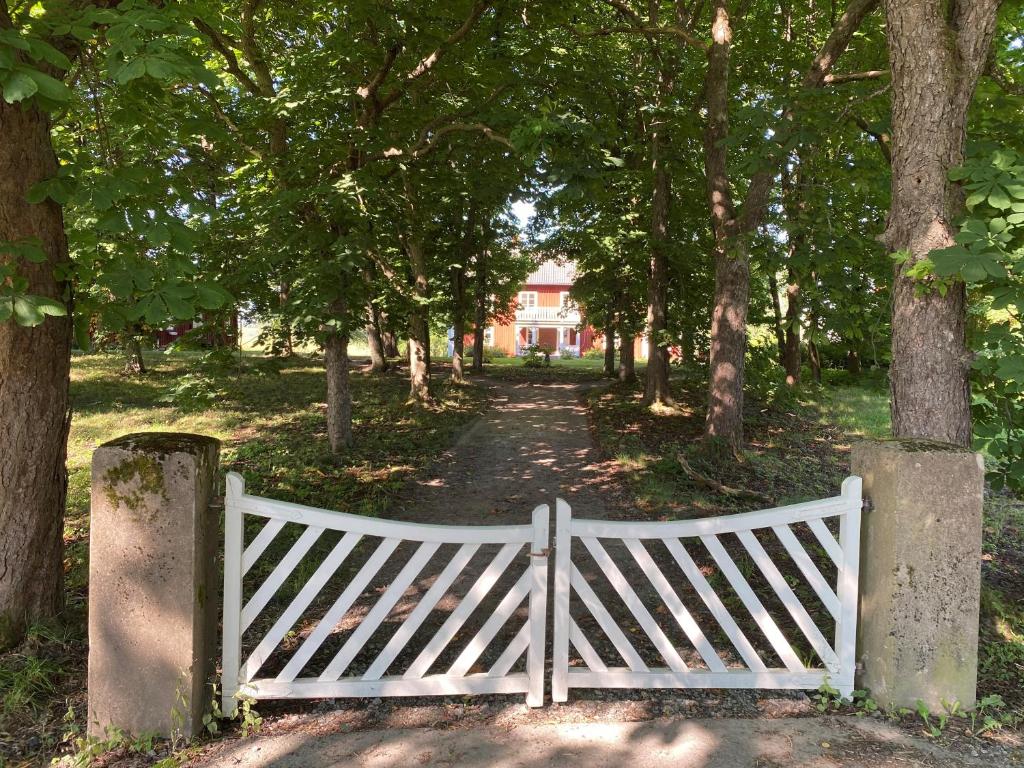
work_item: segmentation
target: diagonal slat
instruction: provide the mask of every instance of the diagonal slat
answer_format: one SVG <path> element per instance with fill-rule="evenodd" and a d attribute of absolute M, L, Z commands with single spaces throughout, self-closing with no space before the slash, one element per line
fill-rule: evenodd
<path fill-rule="evenodd" d="M 401 651 L 468 563 L 479 548 L 480 544 L 464 544 L 441 572 L 426 593 L 369 667 L 362 677 L 363 680 L 377 680 L 384 674 Z"/>
<path fill-rule="evenodd" d="M 242 556 L 242 575 L 244 576 L 252 567 L 276 536 L 283 528 L 287 521 L 280 519 L 270 519 L 263 527 L 253 540 L 245 549 Z"/>
<path fill-rule="evenodd" d="M 829 670 L 838 670 L 838 658 L 833 649 L 823 636 L 756 537 L 751 531 L 741 531 L 736 534 L 786 608 L 795 622 Z"/>
<path fill-rule="evenodd" d="M 397 547 L 401 539 L 385 538 L 336 600 L 276 678 L 279 682 L 292 682 L 301 671 L 333 630 L 337 623 L 345 614 Z"/>
<path fill-rule="evenodd" d="M 241 613 L 241 632 L 245 632 L 252 622 L 266 606 L 308 551 L 323 533 L 325 529 L 311 526 L 304 531 L 246 604 Z"/>
<path fill-rule="evenodd" d="M 652 643 L 672 670 L 678 672 L 685 672 L 688 668 L 672 644 L 621 572 L 617 565 L 597 539 L 592 537 L 580 537 L 582 541 L 617 593 L 641 627 L 646 632 Z"/>
<path fill-rule="evenodd" d="M 529 619 L 519 631 L 487 673 L 488 677 L 496 678 L 505 676 L 528 648 L 530 640 L 530 628 Z"/>
<path fill-rule="evenodd" d="M 807 521 L 808 526 L 814 534 L 830 558 L 837 568 L 841 568 L 843 561 L 843 553 L 842 549 L 823 520 L 824 519 L 812 519 Z"/>
<path fill-rule="evenodd" d="M 707 535 L 700 538 L 734 591 L 741 601 L 786 667 L 795 672 L 802 672 L 806 669 L 766 609 L 751 588 L 716 535 Z"/>
<path fill-rule="evenodd" d="M 341 676 L 370 637 L 386 618 L 413 581 L 440 546 L 440 542 L 423 542 L 385 591 L 351 634 L 342 647 L 318 677 L 319 682 L 334 682 Z"/>
<path fill-rule="evenodd" d="M 403 675 L 403 679 L 419 679 L 426 673 L 444 648 L 452 639 L 467 619 L 491 589 L 522 547 L 522 543 L 510 543 L 502 547 L 485 570 L 478 578 L 462 600 Z"/>
<path fill-rule="evenodd" d="M 465 675 L 504 625 L 511 617 L 516 608 L 521 604 L 529 592 L 532 575 L 527 569 L 517 583 L 509 590 L 479 631 L 467 645 L 447 671 L 448 675 L 461 677 Z"/>
<path fill-rule="evenodd" d="M 789 526 L 773 526 L 773 531 L 805 578 L 834 619 L 838 619 L 841 608 L 839 599 L 808 554 Z"/>
<path fill-rule="evenodd" d="M 766 667 L 757 652 L 737 624 L 730 613 L 687 552 L 679 539 L 671 538 L 662 540 L 693 587 L 742 657 L 747 667 L 753 671 L 765 671 Z"/>
<path fill-rule="evenodd" d="M 726 666 L 669 583 L 665 576 L 638 539 L 623 539 L 624 544 L 635 560 L 647 576 L 672 615 L 689 640 L 694 646 L 709 669 L 714 672 L 726 672 Z"/>
<path fill-rule="evenodd" d="M 625 635 L 610 615 L 575 565 L 571 563 L 571 570 L 570 583 L 613 644 L 620 655 L 633 672 L 649 672 L 648 668 Z"/>
<path fill-rule="evenodd" d="M 250 681 L 288 632 L 294 625 L 348 556 L 362 537 L 361 534 L 349 532 L 339 541 L 257 646 L 244 664 L 242 679 L 245 683 Z"/>
<path fill-rule="evenodd" d="M 569 639 L 571 643 L 576 649 L 586 665 L 591 670 L 601 672 L 606 672 L 609 670 L 573 619 L 569 616 Z"/>

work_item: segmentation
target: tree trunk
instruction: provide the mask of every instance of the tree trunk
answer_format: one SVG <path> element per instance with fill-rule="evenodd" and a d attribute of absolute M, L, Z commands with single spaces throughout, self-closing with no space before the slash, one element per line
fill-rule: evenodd
<path fill-rule="evenodd" d="M 777 278 L 774 272 L 770 271 L 768 275 L 768 280 L 773 312 L 773 327 L 777 345 L 779 364 L 784 367 L 785 365 L 785 338 L 779 293 L 779 287 Z"/>
<path fill-rule="evenodd" d="M 635 380 L 635 352 L 634 339 L 632 334 L 620 334 L 620 360 L 618 372 L 618 377 L 621 382 L 629 382 Z"/>
<path fill-rule="evenodd" d="M 653 179 L 651 233 L 651 255 L 648 279 L 648 291 L 647 332 L 649 353 L 646 374 L 644 404 L 649 406 L 654 404 L 673 405 L 669 382 L 669 351 L 666 343 L 667 321 L 667 290 L 668 276 L 666 251 L 668 234 L 670 182 L 663 155 L 663 124 L 659 121 L 652 130 L 650 143 L 651 148 Z M 665 98 L 671 90 L 671 79 L 663 70 L 659 76 L 659 89 Z"/>
<path fill-rule="evenodd" d="M 0 563 L 0 648 L 7 648 L 20 641 L 28 624 L 54 616 L 63 606 L 63 524 L 67 484 L 65 461 L 70 416 L 69 379 L 72 327 L 69 307 L 67 317 L 48 317 L 34 329 L 16 325 L 12 319 L 0 324 Z M 56 176 L 58 167 L 51 143 L 48 118 L 36 108 L 0 102 L 0 234 L 0 242 L 37 238 L 41 243 L 47 260 L 38 264 L 22 261 L 16 263 L 17 273 L 28 280 L 27 292 L 70 304 L 70 286 L 54 274 L 66 274 L 69 261 L 61 208 L 51 200 L 38 204 L 26 203 L 27 192 L 37 183 Z M 0 253 L 0 263 L 10 264 L 12 257 Z"/>
<path fill-rule="evenodd" d="M 367 316 L 366 331 L 371 362 L 371 372 L 377 373 L 386 371 L 388 367 L 382 335 L 380 329 L 380 315 L 378 307 L 373 301 L 368 301 L 367 306 Z"/>
<path fill-rule="evenodd" d="M 475 260 L 475 304 L 474 327 L 473 356 L 472 370 L 476 373 L 483 373 L 484 341 L 484 335 L 487 316 L 487 256 L 484 248 L 480 248 L 477 252 Z"/>
<path fill-rule="evenodd" d="M 812 373 L 812 377 L 815 383 L 821 384 L 822 380 L 821 365 L 820 357 L 818 349 L 813 339 L 809 339 L 807 343 L 808 349 L 808 357 Z"/>
<path fill-rule="evenodd" d="M 397 339 L 393 331 L 386 328 L 387 319 L 384 313 L 380 313 L 379 320 L 381 331 L 381 338 L 384 354 L 386 358 L 394 358 L 399 356 L 399 352 Z"/>
<path fill-rule="evenodd" d="M 134 329 L 126 339 L 126 359 L 123 374 L 127 376 L 134 376 L 145 375 L 147 371 L 144 359 L 139 335 L 140 331 Z"/>
<path fill-rule="evenodd" d="M 858 376 L 862 370 L 861 358 L 857 350 L 851 348 L 848 350 L 847 357 L 847 369 L 851 375 Z"/>
<path fill-rule="evenodd" d="M 715 250 L 715 287 L 709 358 L 709 400 L 704 433 L 709 437 L 720 438 L 736 449 L 743 443 L 744 360 L 746 349 L 746 325 L 749 295 L 749 264 L 745 237 L 733 241 L 734 251 L 721 247 Z"/>
<path fill-rule="evenodd" d="M 430 382 L 430 374 L 429 325 L 426 305 L 418 302 L 424 302 L 428 299 L 429 286 L 426 270 L 426 262 L 422 244 L 411 236 L 406 242 L 413 278 L 413 288 L 416 301 L 409 317 L 409 353 L 410 401 L 425 403 L 431 401 Z"/>
<path fill-rule="evenodd" d="M 456 307 L 453 318 L 453 328 L 452 381 L 458 384 L 464 383 L 464 345 L 465 323 L 465 269 L 461 266 L 452 268 L 452 287 Z"/>
<path fill-rule="evenodd" d="M 928 438 L 965 446 L 970 445 L 972 433 L 968 372 L 972 361 L 965 341 L 966 301 L 964 284 L 955 282 L 943 297 L 937 290 L 906 276 L 906 270 L 935 250 L 952 245 L 955 234 L 953 223 L 962 211 L 962 188 L 948 180 L 949 169 L 962 163 L 967 112 L 992 41 L 999 0 L 947 3 L 934 0 L 885 0 L 892 81 L 892 199 L 884 240 L 890 251 L 907 253 L 908 258 L 896 268 L 892 309 L 891 413 L 894 436 Z"/>
<path fill-rule="evenodd" d="M 348 334 L 332 329 L 325 338 L 325 364 L 327 383 L 327 425 L 329 441 L 332 453 L 339 453 L 352 446 L 352 408 L 349 375 Z"/>
<path fill-rule="evenodd" d="M 799 318 L 800 312 L 799 304 L 800 288 L 795 276 L 791 270 L 786 288 L 787 298 L 787 308 L 785 318 L 785 335 L 783 365 L 786 375 L 786 385 L 793 386 L 799 384 L 801 368 L 800 330 Z"/>
<path fill-rule="evenodd" d="M 604 342 L 605 340 L 603 371 L 605 376 L 612 377 L 616 376 L 615 357 L 615 340 L 614 313 L 609 309 L 606 315 L 606 319 L 604 329 Z"/>

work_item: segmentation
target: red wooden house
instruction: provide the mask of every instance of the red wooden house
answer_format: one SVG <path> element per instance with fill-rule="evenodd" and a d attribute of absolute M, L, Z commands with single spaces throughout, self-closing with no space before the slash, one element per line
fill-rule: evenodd
<path fill-rule="evenodd" d="M 559 263 L 550 260 L 542 263 L 527 279 L 519 291 L 515 310 L 485 329 L 485 344 L 513 356 L 523 355 L 529 347 L 536 345 L 549 350 L 553 356 L 570 355 L 578 358 L 592 348 L 603 349 L 603 336 L 585 321 L 577 307 L 569 301 L 569 293 L 577 276 L 574 262 Z M 471 337 L 467 337 L 467 345 L 472 343 Z M 637 352 L 642 351 L 638 342 Z"/>

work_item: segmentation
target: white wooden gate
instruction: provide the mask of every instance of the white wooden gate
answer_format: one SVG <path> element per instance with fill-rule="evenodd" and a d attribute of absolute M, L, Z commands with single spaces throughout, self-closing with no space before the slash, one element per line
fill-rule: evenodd
<path fill-rule="evenodd" d="M 222 691 L 224 713 L 235 711 L 238 693 L 257 699 L 430 695 L 525 692 L 529 706 L 541 706 L 543 696 L 549 507 L 542 504 L 533 511 L 532 524 L 508 526 L 445 526 L 391 521 L 325 510 L 247 495 L 241 475 L 227 474 L 226 500 Z M 339 649 L 310 675 L 302 673 L 325 655 L 321 649 L 339 622 L 367 591 L 375 577 L 401 545 L 416 548 L 379 590 Z M 457 604 L 426 644 L 407 647 L 443 598 L 452 599 L 449 589 L 482 547 L 498 544 L 497 552 L 474 580 Z M 366 643 L 385 622 L 431 560 L 443 545 L 459 545 L 416 604 L 411 607 L 380 649 L 368 648 Z M 443 673 L 428 673 L 507 570 L 514 576 L 518 563 L 523 571 Z M 244 580 L 287 524 L 302 527 L 275 549 L 285 550 L 265 579 L 251 586 L 243 604 Z M 526 621 L 486 671 L 471 671 L 525 600 Z M 254 623 L 289 578 L 297 592 L 274 620 Z M 339 539 L 319 562 L 296 571 L 318 540 L 329 530 Z M 314 625 L 307 612 L 321 592 L 338 595 Z M 364 555 L 373 537 L 379 541 L 359 569 L 342 568 L 362 540 Z M 290 656 L 275 675 L 259 676 L 274 651 Z M 244 521 L 251 516 L 267 520 L 246 545 Z M 360 652 L 368 660 L 357 674 L 345 675 Z M 388 674 L 403 651 L 410 661 L 400 673 Z M 258 629 L 259 638 L 249 636 L 251 651 L 242 659 L 243 636 Z M 526 654 L 524 672 L 511 671 Z"/>
<path fill-rule="evenodd" d="M 573 518 L 568 504 L 559 498 L 556 515 L 552 699 L 565 702 L 570 688 L 770 688 L 815 689 L 827 682 L 848 697 L 854 685 L 861 495 L 861 478 L 853 476 L 845 480 L 839 497 L 723 517 L 667 522 L 613 522 Z M 574 559 L 585 557 L 588 552 L 593 581 L 626 609 L 613 617 Z M 627 666 L 610 667 L 594 646 L 600 635 Z M 649 594 L 653 587 L 656 613 L 672 617 L 657 621 L 637 589 Z M 810 648 L 814 658 L 801 659 L 793 645 L 796 640 Z M 624 630 L 648 648 L 647 662 Z M 826 621 L 835 629 L 831 641 L 817 624 Z M 574 619 L 570 608 L 577 599 L 585 608 Z M 804 603 L 816 598 L 816 621 Z M 757 570 L 762 587 L 759 591 L 750 584 Z M 580 625 L 584 620 L 593 627 L 589 638 Z M 748 567 L 745 575 L 729 549 Z M 776 560 L 764 548 L 781 549 Z M 745 611 L 735 617 L 727 604 Z M 570 645 L 578 657 L 570 667 Z M 666 570 L 651 555 L 656 549 Z M 822 568 L 836 577 L 830 581 L 822 574 Z M 764 606 L 770 597 L 775 613 Z M 779 661 L 770 666 L 762 655 Z M 699 609 L 704 626 L 693 616 Z M 689 664 L 681 652 L 691 650 Z M 622 572 L 628 563 L 632 579 Z M 723 638 L 716 649 L 713 639 Z"/>

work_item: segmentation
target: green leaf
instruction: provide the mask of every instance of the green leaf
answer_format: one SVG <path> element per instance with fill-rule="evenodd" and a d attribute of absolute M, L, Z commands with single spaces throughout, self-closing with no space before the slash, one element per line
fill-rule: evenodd
<path fill-rule="evenodd" d="M 6 102 L 10 104 L 16 103 L 31 97 L 37 93 L 39 89 L 35 80 L 29 75 L 27 70 L 23 69 L 19 69 L 10 74 L 3 83 L 3 97 Z"/>
<path fill-rule="evenodd" d="M 963 265 L 961 269 L 961 274 L 965 282 L 979 282 L 985 279 L 988 273 L 984 266 L 980 263 L 976 261 L 972 261 Z"/>
<path fill-rule="evenodd" d="M 136 58 L 115 70 L 114 76 L 116 81 L 121 84 L 125 84 L 141 77 L 146 73 L 146 62 L 144 58 Z"/>
<path fill-rule="evenodd" d="M 196 286 L 197 302 L 202 309 L 218 309 L 230 300 L 230 295 L 218 286 L 200 284 Z"/>
<path fill-rule="evenodd" d="M 64 316 L 67 312 L 66 306 L 58 301 L 46 297 L 30 295 L 13 297 L 13 312 L 16 323 L 21 326 L 34 327 L 42 323 L 47 315 L 56 316 Z"/>
<path fill-rule="evenodd" d="M 1012 203 L 1011 199 L 1003 188 L 999 187 L 994 187 L 992 191 L 988 196 L 987 200 L 989 205 L 996 209 L 1003 210 L 1010 208 Z"/>

